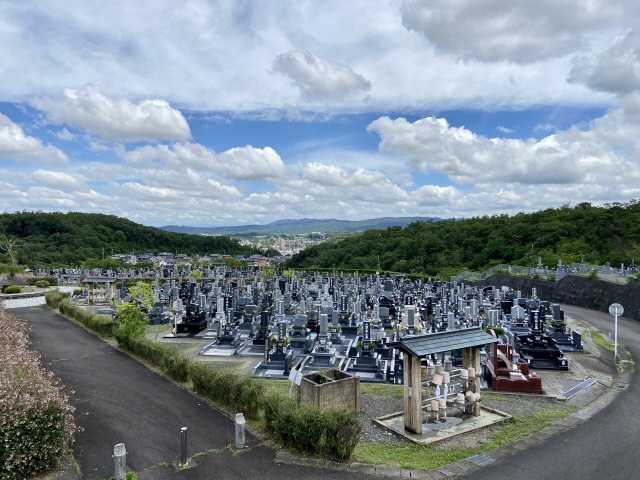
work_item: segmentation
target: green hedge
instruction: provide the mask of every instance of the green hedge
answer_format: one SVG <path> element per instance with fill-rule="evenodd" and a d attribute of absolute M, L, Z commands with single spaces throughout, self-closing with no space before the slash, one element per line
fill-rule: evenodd
<path fill-rule="evenodd" d="M 278 440 L 291 449 L 300 453 L 318 455 L 340 461 L 349 459 L 359 440 L 361 429 L 361 421 L 358 414 L 347 412 L 343 410 L 331 409 L 322 410 L 308 405 L 298 405 L 296 399 L 278 394 L 270 394 L 263 399 L 263 406 L 266 426 L 268 430 L 274 434 Z"/>
<path fill-rule="evenodd" d="M 73 305 L 67 297 L 59 303 L 58 308 L 61 314 L 69 316 L 80 322 L 86 326 L 89 326 L 91 319 L 93 315 L 90 311 L 83 309 L 74 304 Z"/>
<path fill-rule="evenodd" d="M 191 362 L 189 366 L 189 374 L 195 392 L 211 400 L 243 413 L 248 418 L 258 418 L 266 388 L 264 382 L 247 375 L 242 375 L 228 371 L 216 371 L 209 365 L 203 362 Z"/>
<path fill-rule="evenodd" d="M 143 337 L 118 337 L 119 346 L 153 365 L 157 367 L 171 378 L 179 382 L 186 382 L 189 378 L 189 361 L 186 357 L 169 345 L 154 342 Z"/>
<path fill-rule="evenodd" d="M 4 333 L 0 337 L 0 480 L 22 480 L 54 469 L 62 456 L 71 445 L 76 427 L 72 416 L 73 408 L 57 379 L 41 367 L 38 355 L 29 349 L 28 331 L 25 325 L 0 307 L 0 330 Z"/>
<path fill-rule="evenodd" d="M 45 299 L 46 303 L 50 308 L 57 309 L 59 308 L 60 302 L 69 296 L 68 294 L 57 291 L 52 291 L 45 294 Z"/>
<path fill-rule="evenodd" d="M 38 282 L 46 282 L 48 286 L 58 286 L 58 281 L 56 276 L 48 275 L 47 276 L 27 277 L 27 284 L 33 286 L 38 286 Z"/>
<path fill-rule="evenodd" d="M 104 337 L 110 338 L 114 337 L 118 328 L 118 322 L 109 315 L 103 315 L 93 314 L 87 310 L 81 308 L 70 302 L 68 295 L 56 291 L 45 294 L 45 300 L 48 306 L 59 310 L 61 314 L 68 316 L 81 323 L 91 330 Z"/>
<path fill-rule="evenodd" d="M 110 338 L 115 336 L 116 332 L 118 328 L 118 322 L 110 315 L 97 314 L 92 316 L 91 316 L 87 324 L 87 327 L 104 337 Z"/>
<path fill-rule="evenodd" d="M 257 419 L 264 413 L 267 429 L 283 444 L 295 451 L 343 461 L 349 459 L 358 442 L 361 429 L 360 417 L 356 414 L 338 410 L 322 410 L 306 405 L 298 406 L 295 398 L 275 395 L 266 395 L 266 388 L 263 380 L 229 371 L 217 371 L 205 362 L 191 361 L 169 344 L 158 343 L 141 336 L 116 334 L 119 323 L 108 316 L 94 315 L 72 304 L 58 292 L 52 292 L 46 295 L 48 305 L 59 308 L 60 312 L 74 318 L 103 336 L 116 337 L 120 347 L 156 367 L 169 377 L 179 382 L 191 381 L 195 392 L 221 405 L 242 413 L 249 419 Z"/>
<path fill-rule="evenodd" d="M 14 285 L 8 285 L 10 286 L 6 286 L 3 290 L 3 293 L 8 294 L 16 294 L 21 293 L 22 289 L 20 286 Z"/>

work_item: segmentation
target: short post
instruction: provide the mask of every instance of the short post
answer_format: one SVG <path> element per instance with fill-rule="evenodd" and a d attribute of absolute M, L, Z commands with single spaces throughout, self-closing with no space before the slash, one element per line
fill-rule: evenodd
<path fill-rule="evenodd" d="M 119 443 L 114 446 L 114 452 L 113 456 L 114 462 L 114 480 L 126 480 L 126 451 L 124 443 Z"/>
<path fill-rule="evenodd" d="M 181 442 L 180 455 L 180 465 L 186 465 L 187 463 L 187 427 L 182 427 L 180 433 Z"/>
<path fill-rule="evenodd" d="M 245 440 L 245 419 L 243 413 L 237 413 L 235 421 L 235 446 L 239 449 L 244 448 Z"/>

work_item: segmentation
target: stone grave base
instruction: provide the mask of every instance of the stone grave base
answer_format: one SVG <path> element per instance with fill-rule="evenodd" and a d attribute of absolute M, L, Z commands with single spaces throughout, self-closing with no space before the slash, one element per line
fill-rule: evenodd
<path fill-rule="evenodd" d="M 511 416 L 503 412 L 486 407 L 481 407 L 481 415 L 476 417 L 469 414 L 451 412 L 454 408 L 447 408 L 447 418 L 430 422 L 423 423 L 422 428 L 422 434 L 416 434 L 405 430 L 404 425 L 404 412 L 399 412 L 374 419 L 374 422 L 379 426 L 411 442 L 424 445 L 437 442 L 445 439 L 460 435 L 495 424 L 504 420 L 511 418 Z"/>

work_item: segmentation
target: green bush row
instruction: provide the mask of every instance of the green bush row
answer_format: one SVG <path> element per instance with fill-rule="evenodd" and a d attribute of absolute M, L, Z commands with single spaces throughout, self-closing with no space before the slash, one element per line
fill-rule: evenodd
<path fill-rule="evenodd" d="M 192 361 L 170 345 L 155 342 L 139 335 L 122 335 L 122 330 L 118 331 L 118 322 L 107 316 L 93 315 L 52 292 L 46 296 L 48 305 L 57 304 L 61 312 L 78 320 L 89 328 L 106 337 L 116 337 L 120 347 L 156 367 L 169 377 L 179 382 L 191 381 L 195 392 L 204 397 L 237 412 L 242 412 L 248 419 L 256 419 L 264 414 L 267 429 L 284 445 L 295 451 L 343 461 L 349 458 L 358 442 L 362 424 L 358 415 L 340 410 L 323 410 L 304 405 L 298 406 L 295 398 L 276 395 L 267 395 L 264 382 L 250 376 L 228 371 L 217 371 L 204 362 Z"/>
<path fill-rule="evenodd" d="M 361 429 L 360 417 L 356 414 L 338 410 L 324 410 L 304 405 L 299 406 L 294 398 L 275 395 L 267 395 L 264 382 L 247 375 L 243 375 L 228 371 L 217 371 L 204 362 L 190 361 L 180 352 L 168 345 L 154 342 L 143 337 L 124 337 L 118 336 L 118 340 L 121 347 L 147 361 L 175 380 L 181 382 L 191 381 L 195 392 L 202 396 L 237 412 L 242 412 L 247 418 L 256 419 L 264 412 L 267 429 L 283 444 L 295 451 L 343 461 L 349 458 L 358 442 Z"/>
<path fill-rule="evenodd" d="M 322 410 L 306 405 L 297 405 L 297 401 L 293 398 L 279 394 L 272 394 L 264 397 L 263 402 L 263 407 L 267 429 L 275 435 L 279 441 L 293 450 L 306 454 L 318 455 L 340 461 L 348 460 L 358 443 L 361 430 L 361 420 L 357 414 L 335 409 Z"/>
<path fill-rule="evenodd" d="M 58 309 L 61 313 L 72 318 L 81 323 L 91 330 L 103 337 L 110 338 L 114 337 L 118 327 L 118 322 L 109 315 L 102 315 L 94 314 L 71 303 L 66 294 L 55 291 L 45 294 L 45 300 L 48 306 Z"/>
<path fill-rule="evenodd" d="M 244 414 L 248 418 L 258 418 L 261 410 L 262 403 L 265 393 L 265 386 L 263 382 L 250 376 L 228 371 L 217 371 L 205 363 L 201 362 L 190 362 L 189 369 L 189 374 L 195 392 L 215 402 L 226 406 Z"/>
<path fill-rule="evenodd" d="M 52 291 L 45 294 L 45 301 L 48 306 L 53 309 L 58 309 L 61 301 L 69 296 L 68 294 L 60 292 L 56 290 L 57 291 Z"/>
<path fill-rule="evenodd" d="M 3 288 L 2 293 L 9 294 L 14 294 L 21 293 L 22 289 L 20 286 L 16 285 L 10 285 Z"/>
<path fill-rule="evenodd" d="M 54 469 L 71 444 L 76 427 L 72 415 L 73 410 L 59 382 L 53 375 L 42 368 L 38 356 L 30 349 L 26 324 L 17 320 L 0 306 L 0 330 L 4 333 L 0 338 L 0 480 L 22 480 Z"/>
<path fill-rule="evenodd" d="M 58 282 L 57 277 L 52 275 L 47 276 L 29 277 L 27 279 L 27 284 L 33 286 L 39 286 L 38 284 L 41 282 L 46 282 L 46 286 L 57 286 Z"/>
<path fill-rule="evenodd" d="M 189 360 L 183 355 L 168 344 L 163 344 L 152 341 L 142 337 L 122 337 L 118 337 L 119 346 L 155 366 L 171 378 L 179 382 L 186 382 L 189 378 Z"/>

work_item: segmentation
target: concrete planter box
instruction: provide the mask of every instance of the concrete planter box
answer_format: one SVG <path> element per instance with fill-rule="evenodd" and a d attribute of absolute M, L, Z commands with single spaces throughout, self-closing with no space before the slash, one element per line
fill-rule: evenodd
<path fill-rule="evenodd" d="M 317 372 L 308 374 L 302 377 L 300 385 L 298 387 L 298 403 L 306 403 L 321 408 L 336 408 L 359 413 L 360 411 L 360 379 L 355 376 L 337 369 L 323 371 L 324 376 Z M 330 377 L 330 381 L 323 383 L 323 376 Z"/>

